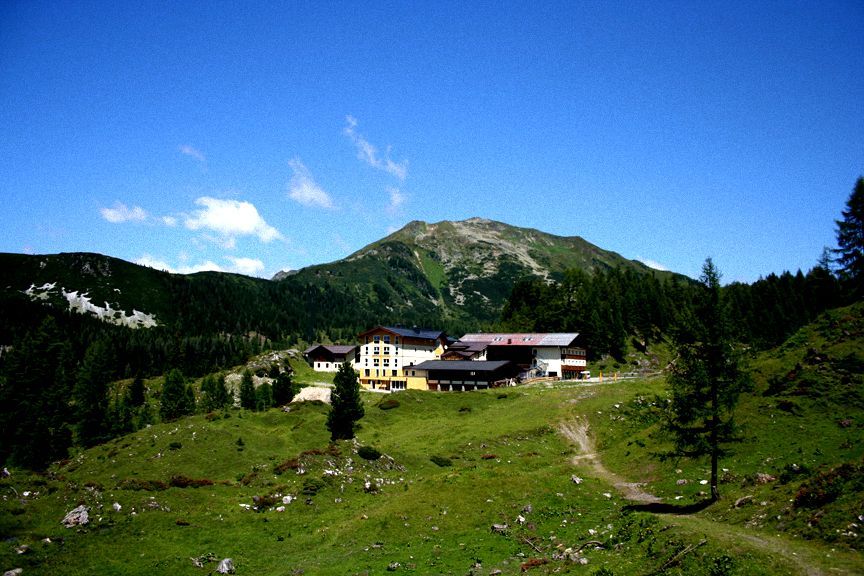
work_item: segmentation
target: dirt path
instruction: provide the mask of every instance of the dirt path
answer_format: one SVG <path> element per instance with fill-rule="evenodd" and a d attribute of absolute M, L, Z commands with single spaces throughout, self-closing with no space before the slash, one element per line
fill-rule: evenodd
<path fill-rule="evenodd" d="M 816 565 L 818 552 L 800 543 L 793 544 L 782 538 L 752 532 L 742 527 L 717 523 L 699 516 L 692 515 L 666 516 L 666 520 L 671 523 L 690 530 L 706 531 L 718 539 L 751 547 L 770 555 L 775 554 L 799 568 L 801 574 L 808 576 L 823 576 L 827 573 Z M 661 502 L 660 498 L 642 489 L 643 484 L 628 482 L 605 467 L 596 451 L 593 440 L 589 433 L 589 426 L 585 418 L 578 418 L 559 424 L 558 429 L 562 435 L 579 448 L 581 453 L 573 457 L 571 461 L 575 465 L 589 465 L 595 474 L 613 485 L 626 500 L 637 503 L 654 503 Z M 831 572 L 837 574 L 850 574 L 855 573 L 839 568 L 833 568 Z"/>
<path fill-rule="evenodd" d="M 661 502 L 660 498 L 648 493 L 642 489 L 643 484 L 628 482 L 616 474 L 606 469 L 596 452 L 593 441 L 589 433 L 589 426 L 586 420 L 579 418 L 559 424 L 559 431 L 569 440 L 580 448 L 581 454 L 574 456 L 572 460 L 574 464 L 589 463 L 596 475 L 613 484 L 625 499 L 638 503 L 652 503 Z"/>

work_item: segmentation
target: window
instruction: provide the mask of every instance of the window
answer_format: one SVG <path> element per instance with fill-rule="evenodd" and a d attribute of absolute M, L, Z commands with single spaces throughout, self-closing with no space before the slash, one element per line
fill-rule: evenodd
<path fill-rule="evenodd" d="M 399 362 L 398 358 L 394 358 L 394 366 L 398 366 L 398 360 Z"/>
<path fill-rule="evenodd" d="M 378 358 L 374 358 L 373 361 L 373 365 L 377 367 L 378 366 L 380 365 L 380 361 Z"/>
<path fill-rule="evenodd" d="M 403 381 L 392 381 L 391 384 L 391 390 L 405 390 L 406 388 L 406 383 Z"/>
<path fill-rule="evenodd" d="M 365 376 L 368 377 L 370 376 L 370 369 L 365 369 Z"/>
<path fill-rule="evenodd" d="M 376 344 L 380 342 L 380 336 L 378 335 L 374 335 L 373 338 L 374 343 L 376 343 Z"/>
<path fill-rule="evenodd" d="M 388 367 L 389 367 L 389 358 L 385 358 L 384 360 L 383 358 L 383 366 Z"/>
<path fill-rule="evenodd" d="M 390 335 L 384 335 L 383 337 L 383 341 L 385 344 L 389 344 L 391 340 L 391 339 Z"/>
<path fill-rule="evenodd" d="M 372 352 L 376 355 L 380 354 L 380 347 L 376 346 L 374 348 L 374 352 Z"/>
<path fill-rule="evenodd" d="M 388 346 L 384 346 L 383 349 L 383 353 L 386 354 L 384 355 L 389 354 L 390 347 Z"/>
<path fill-rule="evenodd" d="M 411 371 L 411 376 L 415 376 L 416 375 L 414 370 Z"/>
<path fill-rule="evenodd" d="M 397 335 L 395 338 L 395 345 L 399 346 L 399 338 Z"/>
<path fill-rule="evenodd" d="M 397 370 L 393 369 L 395 370 L 392 370 L 392 376 L 397 376 Z"/>
<path fill-rule="evenodd" d="M 368 362 L 369 360 L 367 357 L 365 360 L 365 366 L 368 366 Z"/>

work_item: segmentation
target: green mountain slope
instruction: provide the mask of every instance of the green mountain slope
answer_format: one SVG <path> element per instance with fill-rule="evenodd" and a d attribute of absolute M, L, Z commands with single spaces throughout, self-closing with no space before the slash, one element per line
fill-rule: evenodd
<path fill-rule="evenodd" d="M 379 395 L 363 394 L 367 410 L 356 442 L 330 443 L 325 424 L 327 407 L 313 402 L 261 413 L 233 410 L 154 426 L 86 451 L 38 476 L 14 469 L 10 477 L 0 479 L 0 564 L 4 569 L 23 568 L 25 574 L 146 573 L 201 574 L 215 570 L 217 559 L 232 557 L 238 574 L 300 573 L 537 574 L 689 575 L 860 574 L 864 566 L 860 553 L 862 414 L 860 400 L 864 305 L 832 311 L 797 333 L 785 346 L 754 358 L 756 389 L 741 402 L 742 446 L 723 461 L 722 500 L 692 516 L 658 515 L 625 509 L 636 485 L 670 503 L 689 504 L 704 498 L 705 462 L 661 462 L 652 456 L 665 440 L 653 434 L 666 388 L 662 378 L 616 382 L 542 385 L 459 394 L 407 391 L 390 396 L 386 411 Z M 78 505 L 89 506 L 90 522 L 85 527 L 65 528 L 59 520 Z M 590 453 L 566 431 L 586 422 L 594 445 Z M 366 461 L 359 446 L 372 446 L 385 456 Z"/>
<path fill-rule="evenodd" d="M 394 310 L 438 314 L 451 323 L 487 323 L 497 319 L 506 299 L 517 281 L 529 277 L 560 279 L 567 269 L 577 269 L 590 272 L 615 268 L 630 269 L 641 273 L 667 276 L 672 274 L 650 269 L 640 262 L 626 259 L 616 253 L 600 249 L 579 237 L 560 237 L 532 229 L 521 228 L 485 219 L 474 218 L 465 221 L 430 223 L 414 221 L 398 231 L 337 262 L 307 268 L 289 276 L 279 276 L 287 281 L 327 282 L 331 284 L 352 286 L 370 299 Z"/>

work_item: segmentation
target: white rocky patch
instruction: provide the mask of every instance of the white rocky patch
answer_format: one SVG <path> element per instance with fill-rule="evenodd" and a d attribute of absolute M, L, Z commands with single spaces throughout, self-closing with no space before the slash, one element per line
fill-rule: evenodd
<path fill-rule="evenodd" d="M 132 328 L 145 328 L 154 327 L 158 325 L 155 315 L 132 309 L 132 313 L 127 315 L 125 311 L 113 309 L 107 301 L 104 307 L 98 306 L 92 303 L 91 299 L 86 292 L 81 294 L 77 291 L 67 291 L 62 287 L 57 290 L 57 282 L 46 283 L 39 287 L 32 285 L 23 293 L 35 301 L 47 301 L 52 294 L 60 295 L 67 301 L 69 309 L 82 314 L 89 314 L 95 316 L 103 321 Z"/>

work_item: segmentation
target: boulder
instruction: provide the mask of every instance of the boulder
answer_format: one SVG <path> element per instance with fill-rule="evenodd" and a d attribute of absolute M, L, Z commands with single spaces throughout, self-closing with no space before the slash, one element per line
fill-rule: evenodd
<path fill-rule="evenodd" d="M 232 558 L 226 558 L 220 561 L 216 569 L 216 573 L 221 574 L 233 574 L 235 571 L 235 569 Z"/>
<path fill-rule="evenodd" d="M 69 528 L 76 526 L 82 526 L 89 523 L 89 508 L 84 505 L 80 505 L 66 514 L 61 523 L 66 527 Z"/>

